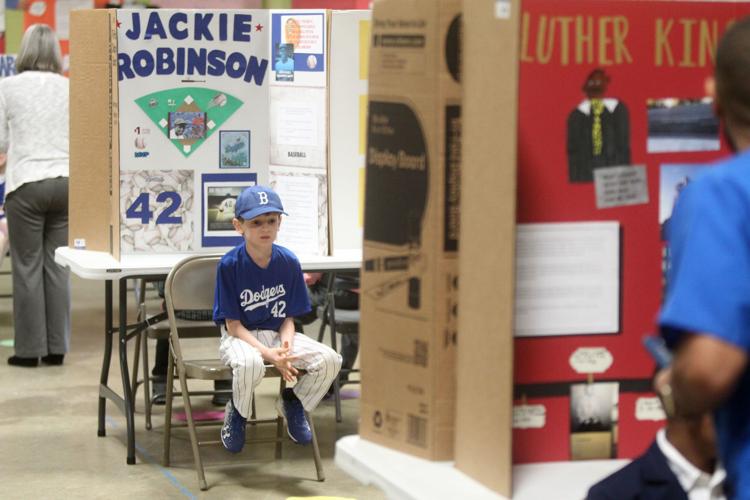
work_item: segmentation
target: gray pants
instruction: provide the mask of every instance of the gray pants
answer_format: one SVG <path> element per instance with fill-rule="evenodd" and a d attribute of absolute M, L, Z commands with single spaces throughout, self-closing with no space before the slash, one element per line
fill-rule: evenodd
<path fill-rule="evenodd" d="M 60 177 L 36 182 L 27 183 L 10 193 L 6 200 L 5 207 L 8 220 L 13 282 L 13 314 L 15 334 L 15 354 L 21 357 L 38 357 L 50 354 L 65 354 L 68 350 L 70 335 L 70 281 L 68 269 L 54 263 L 54 252 L 57 247 L 67 245 L 68 231 L 68 179 Z"/>

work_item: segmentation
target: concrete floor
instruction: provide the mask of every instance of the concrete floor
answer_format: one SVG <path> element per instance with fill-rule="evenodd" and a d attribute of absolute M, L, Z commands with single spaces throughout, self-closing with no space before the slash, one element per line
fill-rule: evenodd
<path fill-rule="evenodd" d="M 0 499 L 56 498 L 222 498 L 284 499 L 290 497 L 328 496 L 363 499 L 385 499 L 380 490 L 361 484 L 336 467 L 333 458 L 336 439 L 358 432 L 359 400 L 355 397 L 343 401 L 343 423 L 335 423 L 333 401 L 323 401 L 314 414 L 327 480 L 317 483 L 311 448 L 298 446 L 287 440 L 284 444 L 282 460 L 275 460 L 273 444 L 248 444 L 239 455 L 231 455 L 218 446 L 201 449 L 210 490 L 201 493 L 194 469 L 189 439 L 184 429 L 174 430 L 172 442 L 172 465 L 167 468 L 160 466 L 163 432 L 163 407 L 155 407 L 153 431 L 145 430 L 143 397 L 140 391 L 136 399 L 136 465 L 126 465 L 125 419 L 113 403 L 107 402 L 106 437 L 97 437 L 97 394 L 103 347 L 103 283 L 83 280 L 73 276 L 73 329 L 71 349 L 61 367 L 18 368 L 7 365 L 6 359 L 13 354 L 12 300 L 0 298 L 0 485 Z M 277 383 L 269 380 L 262 383 L 257 396 L 259 415 L 272 415 Z M 119 368 L 114 356 L 109 385 L 121 392 Z M 248 428 L 248 434 L 274 435 L 274 426 Z M 218 426 L 202 430 L 204 439 L 218 439 Z M 9 291 L 9 276 L 0 276 L 0 294 Z M 217 345 L 193 347 L 215 357 Z M 206 397 L 197 409 L 216 410 Z M 343 390 L 353 396 L 357 394 L 358 386 L 348 386 Z M 158 300 L 151 292 L 149 302 L 158 308 Z M 307 333 L 313 335 L 318 331 L 313 323 Z M 176 400 L 176 411 L 180 410 L 182 401 Z"/>

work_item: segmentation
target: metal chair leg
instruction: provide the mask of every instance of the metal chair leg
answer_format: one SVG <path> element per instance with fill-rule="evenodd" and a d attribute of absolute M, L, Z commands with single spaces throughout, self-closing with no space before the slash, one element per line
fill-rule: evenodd
<path fill-rule="evenodd" d="M 326 312 L 321 319 L 321 324 L 319 329 L 317 341 L 322 343 L 325 333 L 325 329 L 328 323 L 327 318 L 327 313 L 328 312 Z"/>
<path fill-rule="evenodd" d="M 284 432 L 284 420 L 281 415 L 277 415 L 276 424 L 276 437 L 277 439 L 275 445 L 275 459 L 282 459 L 282 443 Z M 278 398 L 281 398 L 284 389 L 286 385 L 283 378 L 280 379 Z"/>
<path fill-rule="evenodd" d="M 335 323 L 330 315 L 334 302 L 333 285 L 335 278 L 335 272 L 330 272 L 327 280 L 324 307 L 325 312 L 322 318 L 317 341 L 322 343 L 326 326 L 331 324 L 331 331 L 335 333 Z"/>
<path fill-rule="evenodd" d="M 173 394 L 174 366 L 174 361 L 170 351 L 168 358 L 167 380 L 166 384 L 165 405 L 165 416 L 164 429 L 163 444 L 162 465 L 166 467 L 170 465 L 171 425 L 172 417 Z"/>
<path fill-rule="evenodd" d="M 198 477 L 200 490 L 204 491 L 208 489 L 201 457 L 200 454 L 197 433 L 195 425 L 187 382 L 187 378 L 183 370 L 178 369 L 178 374 L 180 382 L 180 392 L 182 395 L 184 407 L 186 415 L 187 425 L 194 457 L 195 466 Z"/>
<path fill-rule="evenodd" d="M 140 331 L 136 337 L 134 352 L 133 370 L 131 378 L 132 397 L 134 405 L 139 383 L 137 376 L 138 376 L 138 371 L 141 341 L 144 341 L 144 333 Z M 133 285 L 134 289 L 135 301 L 137 308 L 137 322 L 144 320 L 146 315 L 145 308 L 145 281 L 142 279 L 135 279 Z"/>
<path fill-rule="evenodd" d="M 340 391 L 340 386 L 338 374 L 333 383 L 333 387 L 335 407 L 335 417 L 337 423 L 341 423 L 343 419 L 342 418 L 341 400 Z"/>
<path fill-rule="evenodd" d="M 136 335 L 135 342 L 133 360 L 133 369 L 131 377 L 131 381 L 130 388 L 131 386 L 132 398 L 135 405 L 135 399 L 139 383 L 138 378 L 138 371 L 140 358 L 141 344 L 143 337 L 143 332 L 141 332 Z"/>
<path fill-rule="evenodd" d="M 341 374 L 337 374 L 333 382 L 333 388 L 335 408 L 335 417 L 337 423 L 341 423 L 343 419 L 342 416 L 340 392 L 339 375 Z M 329 308 L 329 312 L 331 328 L 331 346 L 334 351 L 339 352 L 337 334 L 335 326 L 335 304 L 330 301 Z"/>
<path fill-rule="evenodd" d="M 317 476 L 317 480 L 321 482 L 325 480 L 325 476 L 320 455 L 320 452 L 316 433 L 314 423 L 309 412 L 305 411 L 305 416 L 309 424 L 311 430 L 312 436 L 312 443 L 313 453 Z"/>
<path fill-rule="evenodd" d="M 151 382 L 149 370 L 148 341 L 148 336 L 144 336 L 144 339 L 142 347 L 143 371 L 142 378 L 143 376 L 143 384 L 145 416 L 145 426 L 148 431 L 152 429 L 152 406 Z"/>

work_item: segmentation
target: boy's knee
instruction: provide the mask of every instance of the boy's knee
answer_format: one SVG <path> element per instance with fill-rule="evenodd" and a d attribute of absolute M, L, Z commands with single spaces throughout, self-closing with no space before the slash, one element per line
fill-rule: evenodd
<path fill-rule="evenodd" d="M 259 378 L 263 378 L 265 370 L 265 366 L 261 357 L 259 356 L 252 356 L 250 357 L 241 358 L 236 360 L 236 368 L 244 372 L 257 373 Z"/>
<path fill-rule="evenodd" d="M 331 350 L 326 357 L 326 362 L 329 366 L 333 366 L 338 373 L 342 365 L 342 356 L 335 351 Z"/>

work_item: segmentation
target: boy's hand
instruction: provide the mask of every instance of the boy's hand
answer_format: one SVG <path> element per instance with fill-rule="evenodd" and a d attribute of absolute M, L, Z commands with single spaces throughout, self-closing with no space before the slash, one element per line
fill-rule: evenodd
<path fill-rule="evenodd" d="M 264 358 L 278 369 L 285 381 L 290 382 L 295 382 L 298 371 L 292 364 L 292 362 L 297 360 L 299 356 L 293 356 L 289 355 L 289 349 L 284 347 L 268 348 L 264 354 Z"/>

